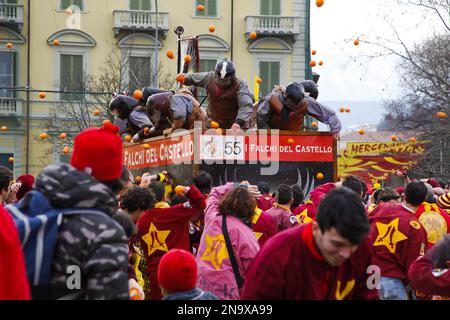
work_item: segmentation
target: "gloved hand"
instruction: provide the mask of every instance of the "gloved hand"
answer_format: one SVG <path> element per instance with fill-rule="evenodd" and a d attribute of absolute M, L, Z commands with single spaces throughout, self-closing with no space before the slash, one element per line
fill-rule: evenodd
<path fill-rule="evenodd" d="M 133 300 L 144 300 L 145 298 L 145 294 L 142 287 L 139 285 L 135 279 L 131 278 L 130 280 L 129 278 L 129 289 L 130 299 Z"/>
<path fill-rule="evenodd" d="M 21 182 L 17 182 L 13 184 L 12 184 L 9 189 L 10 189 L 10 192 L 15 193 L 17 193 L 20 188 L 22 185 L 22 183 Z"/>
<path fill-rule="evenodd" d="M 137 134 L 133 136 L 132 141 L 134 143 L 138 143 L 142 140 L 141 139 L 138 134 Z"/>

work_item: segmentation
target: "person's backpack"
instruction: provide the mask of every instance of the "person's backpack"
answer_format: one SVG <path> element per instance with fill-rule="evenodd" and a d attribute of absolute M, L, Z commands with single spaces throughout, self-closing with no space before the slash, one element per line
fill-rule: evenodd
<path fill-rule="evenodd" d="M 18 229 L 26 264 L 26 268 L 33 299 L 46 299 L 50 298 L 50 282 L 54 251 L 58 236 L 58 232 L 62 219 L 63 215 L 68 215 L 89 214 L 107 216 L 104 212 L 93 209 L 62 209 L 52 207 L 48 200 L 41 192 L 35 191 L 29 191 L 22 200 L 14 205 L 4 206 L 10 213 Z"/>

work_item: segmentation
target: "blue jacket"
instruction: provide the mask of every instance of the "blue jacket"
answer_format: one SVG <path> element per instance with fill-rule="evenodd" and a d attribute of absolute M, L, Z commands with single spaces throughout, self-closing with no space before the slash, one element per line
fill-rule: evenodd
<path fill-rule="evenodd" d="M 189 291 L 179 292 L 169 294 L 162 298 L 162 300 L 220 300 L 217 296 L 210 292 L 204 291 L 199 288 L 195 288 Z"/>

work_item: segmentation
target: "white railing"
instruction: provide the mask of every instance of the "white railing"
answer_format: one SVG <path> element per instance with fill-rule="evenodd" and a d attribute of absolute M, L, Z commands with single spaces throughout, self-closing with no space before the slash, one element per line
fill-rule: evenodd
<path fill-rule="evenodd" d="M 156 29 L 157 24 L 159 30 L 169 30 L 169 13 L 163 12 L 158 13 L 154 12 L 146 11 L 140 11 L 130 10 L 126 11 L 116 10 L 113 12 L 114 16 L 114 28 L 117 29 L 123 28 L 152 29 Z"/>
<path fill-rule="evenodd" d="M 296 35 L 300 33 L 301 22 L 300 17 L 280 16 L 267 16 L 262 15 L 258 16 L 246 16 L 246 27 L 247 33 L 254 31 L 258 33 L 288 34 L 292 34 Z"/>
<path fill-rule="evenodd" d="M 0 22 L 13 22 L 21 24 L 23 24 L 23 5 L 9 4 L 0 4 Z"/>
<path fill-rule="evenodd" d="M 17 99 L 4 97 L 0 97 L 0 115 L 10 115 L 12 114 L 16 115 L 20 115 L 22 112 L 22 101 Z"/>

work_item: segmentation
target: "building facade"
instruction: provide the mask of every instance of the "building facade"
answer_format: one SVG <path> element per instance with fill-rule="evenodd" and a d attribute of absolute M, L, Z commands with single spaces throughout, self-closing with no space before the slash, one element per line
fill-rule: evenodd
<path fill-rule="evenodd" d="M 128 83 L 130 91 L 145 86 L 154 85 L 155 79 L 153 75 L 155 63 L 170 78 L 177 74 L 177 59 L 168 59 L 165 54 L 170 50 L 177 54 L 177 36 L 173 30 L 178 26 L 184 27 L 183 37 L 198 36 L 200 52 L 200 71 L 210 71 L 221 58 L 232 59 L 236 66 L 238 76 L 247 81 L 251 91 L 255 89 L 255 76 L 263 79 L 258 96 L 263 96 L 270 91 L 274 84 L 286 84 L 293 80 L 312 78 L 309 64 L 309 0 L 174 0 L 170 1 L 148 0 L 0 0 L 0 126 L 7 126 L 8 130 L 0 132 L 0 165 L 11 166 L 16 176 L 28 172 L 35 175 L 53 161 L 67 161 L 69 155 L 63 154 L 47 141 L 39 139 L 39 134 L 43 131 L 42 122 L 50 119 L 49 113 L 52 107 L 73 99 L 85 99 L 63 91 L 83 91 L 83 85 L 73 85 L 78 80 L 90 75 L 97 76 L 103 72 L 108 54 L 115 50 L 127 56 L 123 82 Z M 38 91 L 47 91 L 45 98 L 39 98 Z M 253 31 L 257 33 L 257 39 L 250 39 L 249 35 Z M 204 11 L 197 11 L 198 5 L 204 5 Z M 215 28 L 214 33 L 208 30 L 212 24 Z M 14 162 L 8 162 L 9 157 L 14 157 Z"/>

